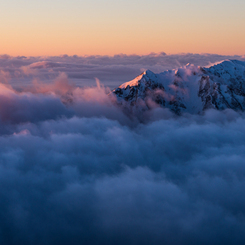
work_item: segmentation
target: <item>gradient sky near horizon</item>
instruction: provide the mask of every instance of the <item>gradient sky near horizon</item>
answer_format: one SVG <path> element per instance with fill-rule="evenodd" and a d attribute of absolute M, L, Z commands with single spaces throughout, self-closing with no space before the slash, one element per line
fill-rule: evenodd
<path fill-rule="evenodd" d="M 121 53 L 128 54 L 146 54 L 152 52 L 181 53 L 214 53 L 228 55 L 245 55 L 245 0 L 208 0 L 204 1 L 194 0 L 153 0 L 149 1 L 143 0 L 92 0 L 88 1 L 76 0 L 11 0 L 5 1 L 1 0 L 0 15 L 0 54 L 35 56 L 40 55 L 59 55 L 63 54 L 74 55 L 112 55 Z"/>

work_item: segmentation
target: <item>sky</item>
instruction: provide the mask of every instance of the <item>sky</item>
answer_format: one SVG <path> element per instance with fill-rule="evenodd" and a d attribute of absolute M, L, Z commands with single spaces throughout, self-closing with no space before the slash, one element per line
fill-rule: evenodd
<path fill-rule="evenodd" d="M 245 61 L 245 31 L 244 1 L 210 0 L 203 1 L 185 0 L 159 1 L 113 0 L 41 0 L 0 0 L 0 217 L 0 245 L 21 245 L 77 245 L 84 244 L 91 245 L 160 244 L 171 245 L 208 244 L 213 245 L 244 244 L 245 236 L 245 112 L 228 109 L 221 111 L 212 109 L 204 111 L 202 115 L 186 114 L 178 116 L 166 109 L 152 103 L 150 110 L 131 113 L 117 103 L 111 90 L 123 83 L 133 79 L 147 69 L 157 73 L 182 67 L 189 63 L 199 66 L 208 66 L 229 59 Z M 236 81 L 230 79 L 230 83 L 245 82 L 245 74 Z M 230 92 L 239 93 L 230 86 Z"/>
<path fill-rule="evenodd" d="M 88 1 L 76 0 L 45 0 L 41 1 L 33 0 L 11 0 L 5 1 L 1 0 L 0 17 L 0 31 L 1 35 L 0 48 L 0 54 L 36 56 L 43 55 L 59 55 L 63 54 L 74 55 L 111 55 L 123 53 L 128 54 L 147 54 L 153 52 L 165 52 L 169 54 L 184 53 L 215 53 L 225 55 L 245 55 L 245 18 L 244 14 L 245 4 L 243 0 L 228 1 L 214 0 L 198 1 L 192 0 L 154 0 L 150 1 L 142 0 L 121 0 L 117 1 L 109 0 L 92 0 Z"/>

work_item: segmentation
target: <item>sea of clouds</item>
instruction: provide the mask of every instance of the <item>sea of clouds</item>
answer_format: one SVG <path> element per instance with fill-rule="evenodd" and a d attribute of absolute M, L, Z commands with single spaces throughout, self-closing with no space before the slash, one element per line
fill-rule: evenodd
<path fill-rule="evenodd" d="M 127 116 L 115 103 L 115 98 L 109 95 L 110 89 L 137 76 L 142 70 L 147 69 L 158 72 L 190 63 L 204 66 L 227 58 L 244 60 L 244 57 L 234 57 L 192 54 L 168 55 L 163 53 L 144 56 L 132 56 L 120 55 L 112 57 L 99 56 L 79 57 L 11 57 L 3 54 L 0 59 L 0 245 L 11 245 L 19 244 L 28 245 L 135 244 L 244 244 L 245 237 L 245 114 L 229 110 L 220 112 L 211 110 L 202 115 L 190 115 L 176 116 L 166 109 L 156 108 L 149 112 L 145 121 L 139 122 L 137 118 Z M 95 77 L 101 80 L 96 84 Z"/>
<path fill-rule="evenodd" d="M 201 66 L 205 66 L 227 59 L 241 59 L 245 60 L 245 57 L 239 56 L 226 56 L 211 54 L 184 54 L 168 55 L 164 53 L 154 53 L 142 56 L 136 55 L 124 55 L 124 54 L 112 56 L 92 56 L 80 57 L 75 55 L 70 57 L 66 55 L 53 57 L 27 57 L 21 56 L 17 57 L 13 57 L 6 55 L 0 55 L 0 81 L 5 82 L 9 81 L 14 88 L 19 90 L 23 89 L 23 84 L 30 87 L 35 83 L 50 83 L 63 72 L 66 74 L 70 81 L 72 81 L 77 86 L 91 86 L 94 82 L 95 77 L 99 79 L 106 87 L 110 87 L 112 89 L 118 86 L 122 83 L 131 80 L 147 69 L 149 69 L 156 73 L 159 73 L 169 69 L 176 69 L 189 63 Z"/>

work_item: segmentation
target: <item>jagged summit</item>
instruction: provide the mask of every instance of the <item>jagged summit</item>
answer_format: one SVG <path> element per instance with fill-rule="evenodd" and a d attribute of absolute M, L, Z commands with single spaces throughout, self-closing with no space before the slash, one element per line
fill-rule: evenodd
<path fill-rule="evenodd" d="M 130 106 L 139 109 L 147 110 L 157 106 L 168 108 L 178 114 L 185 112 L 195 114 L 202 113 L 204 110 L 212 108 L 220 110 L 228 108 L 236 110 L 245 110 L 245 62 L 237 60 L 227 60 L 209 67 L 200 67 L 190 64 L 174 70 L 170 70 L 157 74 L 156 74 L 149 70 L 146 71 L 131 81 L 123 84 L 112 92 L 117 96 L 118 103 L 124 106 Z"/>
<path fill-rule="evenodd" d="M 155 77 L 156 76 L 152 71 L 148 70 L 146 70 L 134 79 L 128 82 L 124 83 L 123 84 L 119 86 L 119 88 L 124 89 L 128 87 L 128 86 L 130 87 L 137 86 L 139 82 L 141 82 L 142 79 L 149 80 L 151 77 L 151 79 Z"/>

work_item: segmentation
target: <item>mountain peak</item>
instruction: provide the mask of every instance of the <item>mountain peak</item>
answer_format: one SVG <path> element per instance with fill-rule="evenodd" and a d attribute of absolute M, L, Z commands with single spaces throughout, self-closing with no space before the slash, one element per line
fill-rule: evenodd
<path fill-rule="evenodd" d="M 143 74 L 149 76 L 154 75 L 154 73 L 150 70 L 148 69 L 144 71 Z"/>
<path fill-rule="evenodd" d="M 126 89 L 128 87 L 134 87 L 139 85 L 142 80 L 147 81 L 153 78 L 156 78 L 156 76 L 152 71 L 148 70 L 146 70 L 134 79 L 119 86 L 120 89 Z"/>
<path fill-rule="evenodd" d="M 145 110 L 150 109 L 153 107 L 166 107 L 178 114 L 182 112 L 186 112 L 194 114 L 201 113 L 205 110 L 211 108 L 221 110 L 228 108 L 236 110 L 245 110 L 245 62 L 237 60 L 227 60 L 212 66 L 203 68 L 188 64 L 185 66 L 175 70 L 171 70 L 156 74 L 149 70 L 147 70 L 131 81 L 123 84 L 112 92 L 117 95 L 118 103 L 123 100 L 127 102 L 129 106 L 135 106 L 143 108 Z"/>

